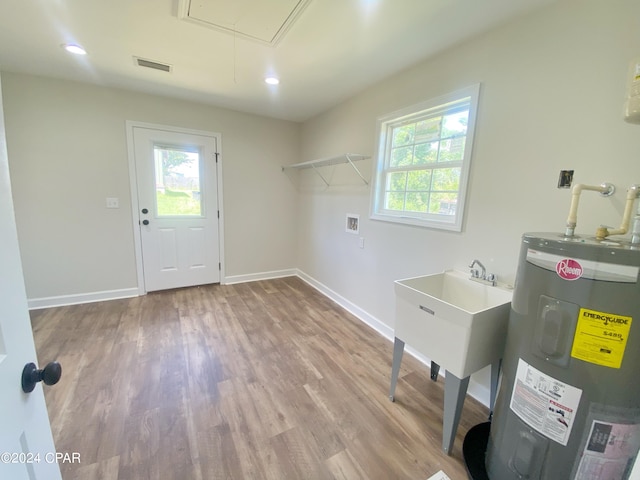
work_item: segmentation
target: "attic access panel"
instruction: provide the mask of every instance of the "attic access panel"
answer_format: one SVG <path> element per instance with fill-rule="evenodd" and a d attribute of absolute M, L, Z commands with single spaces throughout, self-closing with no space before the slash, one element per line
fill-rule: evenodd
<path fill-rule="evenodd" d="M 179 17 L 185 20 L 190 21 L 231 34 L 275 46 L 311 0 L 179 0 Z"/>

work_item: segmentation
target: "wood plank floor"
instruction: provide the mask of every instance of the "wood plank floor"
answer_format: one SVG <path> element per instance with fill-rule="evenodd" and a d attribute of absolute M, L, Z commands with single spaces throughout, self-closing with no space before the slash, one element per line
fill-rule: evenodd
<path fill-rule="evenodd" d="M 40 365 L 57 358 L 64 370 L 58 386 L 44 388 L 56 446 L 59 452 L 80 452 L 81 464 L 61 464 L 64 480 L 158 479 L 197 480 L 222 479 L 425 479 L 442 469 L 454 480 L 467 478 L 461 451 L 463 436 L 471 426 L 486 420 L 488 410 L 470 397 L 466 400 L 452 457 L 441 452 L 444 381 L 430 382 L 428 369 L 410 356 L 404 356 L 394 404 L 388 398 L 393 344 L 296 277 L 226 286 L 214 285 L 156 293 L 129 299 L 33 311 L 31 315 Z"/>

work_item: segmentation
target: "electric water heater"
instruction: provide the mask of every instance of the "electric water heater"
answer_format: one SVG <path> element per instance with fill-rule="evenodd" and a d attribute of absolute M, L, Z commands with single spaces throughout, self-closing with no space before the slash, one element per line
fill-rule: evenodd
<path fill-rule="evenodd" d="M 503 376 L 491 425 L 485 459 L 486 473 L 491 480 L 613 480 L 628 479 L 640 445 L 640 246 L 622 242 L 606 241 L 549 233 L 523 235 L 503 362 Z"/>

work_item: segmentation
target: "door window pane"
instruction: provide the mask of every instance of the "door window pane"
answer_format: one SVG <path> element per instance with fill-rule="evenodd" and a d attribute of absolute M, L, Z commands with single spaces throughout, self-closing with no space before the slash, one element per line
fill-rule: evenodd
<path fill-rule="evenodd" d="M 157 216 L 202 216 L 200 173 L 200 157 L 199 152 L 181 149 L 176 147 L 168 147 L 155 145 L 154 151 L 156 194 Z"/>

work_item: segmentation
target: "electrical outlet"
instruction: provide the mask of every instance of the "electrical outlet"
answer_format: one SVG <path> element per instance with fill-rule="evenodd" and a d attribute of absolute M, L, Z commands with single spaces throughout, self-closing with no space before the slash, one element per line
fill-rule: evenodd
<path fill-rule="evenodd" d="M 106 200 L 106 208 L 115 209 L 119 208 L 119 199 L 114 197 L 107 197 Z"/>
<path fill-rule="evenodd" d="M 561 170 L 560 173 L 558 181 L 558 188 L 570 188 L 571 186 L 574 173 L 574 170 Z"/>

